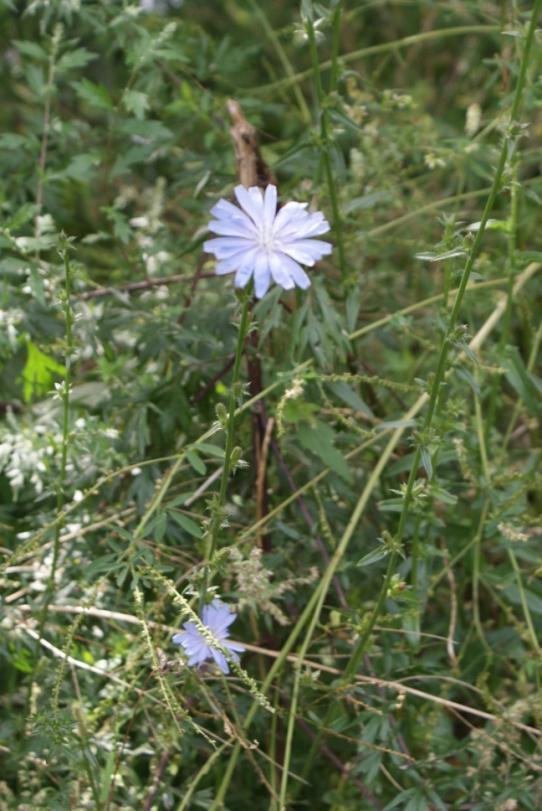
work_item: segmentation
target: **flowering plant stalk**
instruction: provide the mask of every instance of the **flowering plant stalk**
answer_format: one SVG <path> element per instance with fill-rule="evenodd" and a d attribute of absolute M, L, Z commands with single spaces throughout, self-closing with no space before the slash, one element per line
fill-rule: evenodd
<path fill-rule="evenodd" d="M 205 567 L 204 583 L 201 595 L 200 606 L 202 610 L 210 582 L 210 569 L 216 549 L 218 536 L 222 520 L 227 491 L 228 482 L 232 466 L 232 454 L 234 447 L 236 401 L 238 394 L 238 386 L 241 362 L 245 340 L 249 330 L 250 316 L 250 305 L 251 287 L 240 294 L 242 305 L 236 348 L 228 401 L 224 461 L 220 484 L 218 498 L 214 506 L 207 538 L 204 563 Z"/>
<path fill-rule="evenodd" d="M 62 246 L 60 252 L 64 267 L 63 307 L 65 323 L 65 347 L 64 378 L 58 388 L 58 394 L 62 402 L 62 433 L 60 449 L 60 468 L 57 485 L 56 502 L 57 517 L 61 514 L 65 503 L 65 488 L 67 461 L 69 442 L 70 397 L 71 375 L 71 358 L 74 346 L 73 331 L 73 312 L 71 302 L 72 271 L 69 256 L 69 245 L 66 239 L 62 237 Z M 39 632 L 40 638 L 47 619 L 49 605 L 53 597 L 60 550 L 60 536 L 64 521 L 60 520 L 55 523 L 53 546 L 53 555 L 50 572 L 44 595 L 39 624 Z"/>

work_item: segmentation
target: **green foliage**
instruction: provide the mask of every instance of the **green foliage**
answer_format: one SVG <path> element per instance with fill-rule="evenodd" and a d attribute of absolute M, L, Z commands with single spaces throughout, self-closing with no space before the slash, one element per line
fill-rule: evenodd
<path fill-rule="evenodd" d="M 542 98 L 540 32 L 540 2 L 288 2 L 161 0 L 94 2 L 0 2 L 0 36 L 4 75 L 0 96 L 0 561 L 2 584 L 0 745 L 3 757 L 0 809 L 270 808 L 533 811 L 541 807 L 541 537 L 542 277 L 540 144 Z M 232 277 L 214 276 L 213 260 L 201 251 L 211 206 L 231 194 L 238 177 L 226 102 L 235 98 L 258 133 L 263 157 L 276 176 L 281 201 L 298 200 L 326 212 L 335 252 L 312 269 L 308 291 L 272 289 L 259 303 L 234 292 Z M 192 669 L 170 636 L 214 594 L 239 609 L 231 634 L 248 648 L 227 679 L 211 667 Z"/>

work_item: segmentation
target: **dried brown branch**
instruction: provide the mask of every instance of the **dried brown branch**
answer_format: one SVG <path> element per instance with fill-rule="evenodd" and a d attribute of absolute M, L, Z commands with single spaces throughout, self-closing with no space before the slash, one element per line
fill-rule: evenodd
<path fill-rule="evenodd" d="M 144 291 L 155 287 L 179 283 L 187 281 L 194 281 L 194 276 L 187 274 L 179 274 L 175 275 L 142 280 L 142 281 L 126 283 L 117 287 L 102 287 L 87 291 L 79 295 L 79 300 L 87 300 L 125 293 Z M 198 273 L 198 279 L 215 277 L 215 273 Z"/>
<path fill-rule="evenodd" d="M 230 134 L 233 141 L 237 162 L 237 170 L 240 183 L 246 187 L 257 186 L 264 187 L 271 183 L 276 183 L 274 175 L 265 162 L 259 148 L 256 129 L 244 116 L 238 101 L 231 99 L 227 101 L 227 108 L 233 124 L 230 130 Z"/>
<path fill-rule="evenodd" d="M 244 117 L 240 104 L 230 98 L 227 103 L 228 112 L 232 121 L 230 132 L 237 161 L 237 172 L 240 183 L 247 188 L 255 186 L 264 187 L 271 183 L 276 183 L 274 175 L 263 159 L 259 147 L 256 128 Z M 253 414 L 253 442 L 254 468 L 257 472 L 257 519 L 263 518 L 268 512 L 267 497 L 266 464 L 267 449 L 264 456 L 264 447 L 267 425 L 264 402 L 260 402 L 257 409 Z M 252 329 L 249 336 L 249 342 L 253 351 L 249 353 L 247 360 L 250 396 L 256 396 L 262 391 L 262 374 L 261 363 L 258 353 L 259 336 L 257 329 Z M 270 540 L 260 533 L 257 538 L 264 551 L 270 551 Z"/>

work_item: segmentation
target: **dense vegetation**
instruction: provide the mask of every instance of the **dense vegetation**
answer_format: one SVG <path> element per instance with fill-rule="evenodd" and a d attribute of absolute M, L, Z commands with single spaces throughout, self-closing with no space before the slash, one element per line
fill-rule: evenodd
<path fill-rule="evenodd" d="M 354 1 L 164 0 L 1 0 L 0 34 L 3 81 L 0 90 L 0 321 L 1 753 L 0 809 L 266 809 L 533 810 L 542 808 L 540 514 L 542 283 L 541 195 L 542 91 L 542 0 L 378 0 Z M 203 250 L 211 208 L 241 180 L 230 114 L 254 129 L 260 148 L 257 183 L 276 182 L 281 202 L 305 202 L 328 218 L 334 251 L 310 269 L 311 287 L 286 291 L 274 284 L 260 301 L 214 272 L 216 260 Z M 230 635 L 246 649 L 227 676 L 210 662 L 195 668 L 171 638 L 217 597 L 238 614 Z"/>

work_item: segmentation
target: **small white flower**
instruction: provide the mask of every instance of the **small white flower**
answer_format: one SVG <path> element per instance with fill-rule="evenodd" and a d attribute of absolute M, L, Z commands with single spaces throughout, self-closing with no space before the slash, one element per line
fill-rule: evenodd
<path fill-rule="evenodd" d="M 241 209 L 222 198 L 210 211 L 215 218 L 208 226 L 209 231 L 220 236 L 204 242 L 204 250 L 217 257 L 216 274 L 236 272 L 235 285 L 244 288 L 253 275 L 256 298 L 262 298 L 268 290 L 272 280 L 286 290 L 298 287 L 305 289 L 310 285 L 310 279 L 300 265 L 312 266 L 323 256 L 332 253 L 332 244 L 313 238 L 329 231 L 329 225 L 321 212 L 308 213 L 306 203 L 288 202 L 277 213 L 277 188 L 269 184 L 263 193 L 259 187 L 246 188 L 239 184 L 234 190 Z"/>

